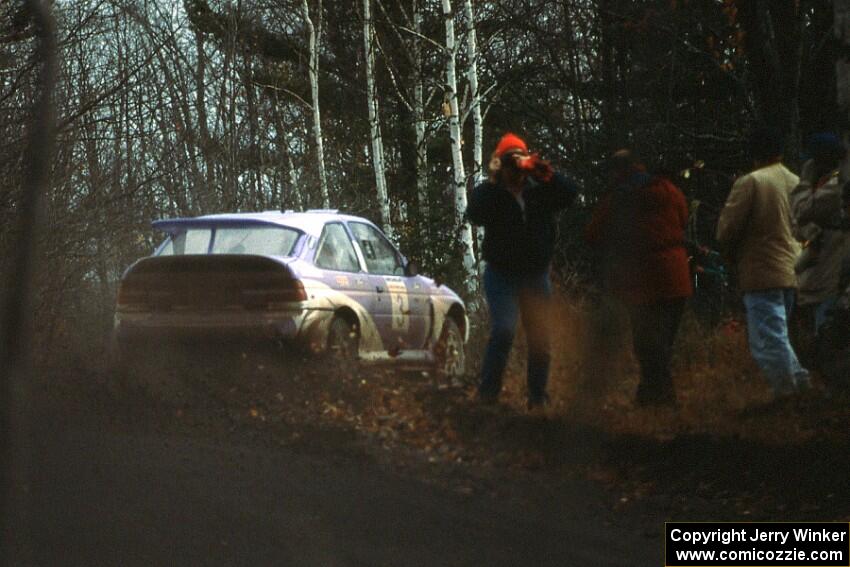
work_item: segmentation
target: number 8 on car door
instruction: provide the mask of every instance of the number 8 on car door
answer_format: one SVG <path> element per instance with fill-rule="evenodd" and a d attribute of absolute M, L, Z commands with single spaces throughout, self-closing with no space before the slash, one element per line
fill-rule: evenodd
<path fill-rule="evenodd" d="M 421 298 L 411 296 L 408 279 L 404 273 L 404 266 L 401 256 L 392 244 L 374 227 L 364 223 L 350 222 L 349 226 L 363 254 L 370 276 L 378 292 L 379 308 L 375 315 L 377 326 L 388 350 L 410 348 L 421 349 L 425 340 L 426 326 L 425 313 Z"/>

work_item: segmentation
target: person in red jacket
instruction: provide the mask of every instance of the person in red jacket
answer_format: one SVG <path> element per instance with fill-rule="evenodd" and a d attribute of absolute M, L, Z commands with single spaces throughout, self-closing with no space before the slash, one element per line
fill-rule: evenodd
<path fill-rule="evenodd" d="M 631 319 L 634 349 L 641 375 L 636 397 L 638 405 L 675 404 L 676 399 L 670 369 L 674 341 L 687 299 L 692 293 L 689 265 L 685 244 L 685 233 L 688 217 L 688 206 L 682 192 L 667 179 L 649 174 L 631 150 L 625 149 L 615 153 L 610 162 L 610 190 L 598 205 L 586 230 L 586 239 L 596 250 L 606 288 L 628 305 Z"/>

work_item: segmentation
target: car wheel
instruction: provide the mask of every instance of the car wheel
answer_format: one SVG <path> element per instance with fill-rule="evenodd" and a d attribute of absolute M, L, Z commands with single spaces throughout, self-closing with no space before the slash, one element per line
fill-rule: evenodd
<path fill-rule="evenodd" d="M 356 326 L 340 316 L 335 316 L 330 325 L 329 330 L 327 344 L 327 351 L 330 357 L 336 360 L 348 362 L 357 360 L 359 349 L 359 336 Z"/>
<path fill-rule="evenodd" d="M 444 323 L 442 331 L 434 349 L 434 353 L 436 361 L 436 371 L 439 376 L 451 379 L 457 379 L 463 376 L 465 372 L 465 354 L 463 336 L 456 322 L 451 318 L 447 318 Z"/>

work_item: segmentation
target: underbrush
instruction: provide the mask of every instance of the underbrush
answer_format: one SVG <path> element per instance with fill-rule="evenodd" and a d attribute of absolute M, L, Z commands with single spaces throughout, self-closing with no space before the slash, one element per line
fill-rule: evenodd
<path fill-rule="evenodd" d="M 627 434 L 667 439 L 680 434 L 732 435 L 770 442 L 801 442 L 819 433 L 818 426 L 799 411 L 817 413 L 831 404 L 811 400 L 778 408 L 770 406 L 771 392 L 749 355 L 745 325 L 738 319 L 728 319 L 716 328 L 704 327 L 691 312 L 686 312 L 676 342 L 673 366 L 674 381 L 678 402 L 675 408 L 640 408 L 632 402 L 638 381 L 638 366 L 632 354 L 629 323 L 622 306 L 608 300 L 593 304 L 581 299 L 559 302 L 553 314 L 553 364 L 549 387 L 552 402 L 547 418 L 592 426 L 612 434 Z M 523 339 L 519 337 L 513 353 L 502 397 L 503 408 L 518 414 L 524 411 L 526 394 Z M 486 336 L 486 326 L 482 325 L 482 336 Z M 799 419 L 786 419 L 792 413 Z"/>

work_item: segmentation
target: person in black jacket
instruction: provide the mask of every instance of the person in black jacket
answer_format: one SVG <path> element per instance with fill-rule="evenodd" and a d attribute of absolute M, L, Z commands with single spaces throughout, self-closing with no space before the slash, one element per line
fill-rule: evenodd
<path fill-rule="evenodd" d="M 525 142 L 514 134 L 507 133 L 500 140 L 490 162 L 491 178 L 473 189 L 469 198 L 467 217 L 474 224 L 483 226 L 485 234 L 482 250 L 486 265 L 484 273 L 484 288 L 491 319 L 491 332 L 484 357 L 478 394 L 481 401 L 492 404 L 497 401 L 514 336 L 517 319 L 521 315 L 528 342 L 528 409 L 544 405 L 548 399 L 546 392 L 550 361 L 547 305 L 551 292 L 549 272 L 557 231 L 555 214 L 572 203 L 577 193 L 577 186 L 571 179 L 554 171 L 548 162 L 529 152 Z"/>

